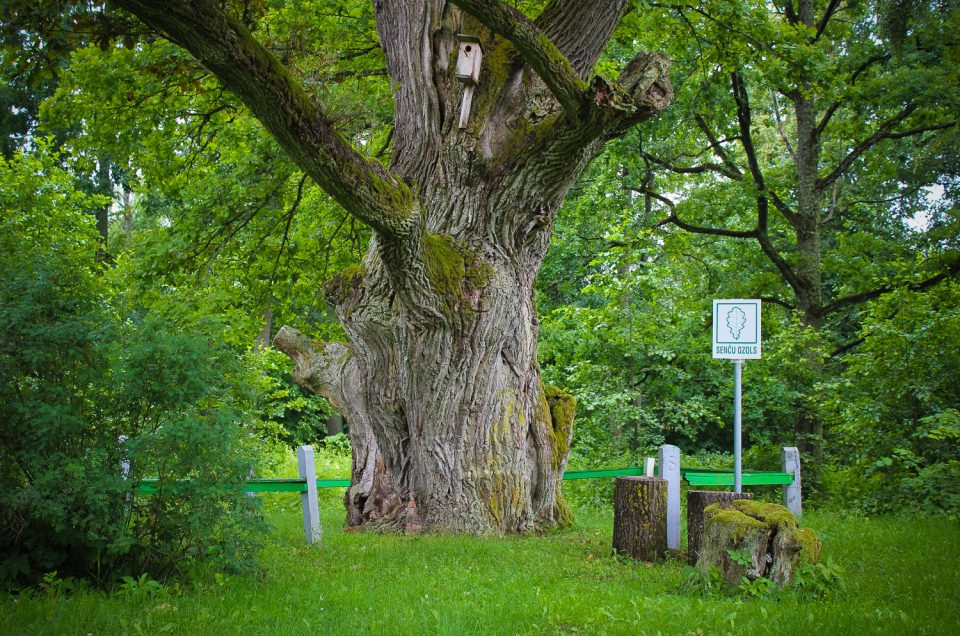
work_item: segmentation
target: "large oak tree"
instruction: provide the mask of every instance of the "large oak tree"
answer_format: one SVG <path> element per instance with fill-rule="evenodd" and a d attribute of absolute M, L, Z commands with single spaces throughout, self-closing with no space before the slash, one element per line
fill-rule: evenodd
<path fill-rule="evenodd" d="M 118 5 L 194 56 L 249 108 L 295 163 L 349 213 L 372 228 L 372 239 L 361 266 L 340 273 L 324 290 L 347 332 L 348 343 L 320 343 L 287 326 L 280 330 L 274 343 L 294 360 L 296 381 L 329 399 L 350 420 L 354 455 L 352 482 L 345 499 L 351 526 L 423 527 L 472 532 L 520 532 L 564 521 L 569 515 L 559 490 L 572 432 L 573 398 L 542 383 L 536 355 L 537 325 L 532 286 L 548 246 L 554 218 L 570 186 L 607 141 L 663 110 L 672 98 L 666 58 L 642 51 L 626 63 L 615 82 L 590 75 L 628 6 L 627 0 L 551 0 L 534 20 L 498 0 L 376 0 L 374 4 L 379 41 L 385 56 L 394 96 L 393 154 L 387 168 L 357 150 L 337 130 L 326 109 L 306 90 L 294 68 L 285 67 L 242 6 L 210 0 L 116 0 Z M 460 33 L 476 35 L 485 55 L 467 126 L 459 126 L 464 87 L 454 74 Z"/>

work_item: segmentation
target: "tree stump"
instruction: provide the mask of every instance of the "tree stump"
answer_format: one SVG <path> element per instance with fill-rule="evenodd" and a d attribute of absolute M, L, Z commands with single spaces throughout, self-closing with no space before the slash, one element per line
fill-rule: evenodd
<path fill-rule="evenodd" d="M 633 476 L 616 478 L 614 497 L 614 517 L 613 548 L 619 554 L 628 555 L 638 560 L 649 561 L 660 560 L 667 551 L 667 528 L 666 524 L 667 504 L 667 480 L 658 478 Z"/>
<path fill-rule="evenodd" d="M 704 511 L 705 527 L 697 567 L 702 570 L 716 567 L 727 583 L 733 586 L 739 585 L 743 577 L 752 580 L 762 577 L 768 578 L 782 587 L 789 583 L 797 564 L 818 562 L 822 544 L 810 528 L 799 528 L 795 517 L 782 505 L 744 500 L 737 500 L 728 503 L 711 505 Z"/>
<path fill-rule="evenodd" d="M 699 556 L 704 526 L 704 510 L 709 506 L 716 503 L 723 505 L 738 499 L 752 499 L 753 495 L 749 493 L 738 493 L 718 491 L 711 491 L 689 490 L 687 496 L 688 557 L 688 562 L 695 565 Z"/>

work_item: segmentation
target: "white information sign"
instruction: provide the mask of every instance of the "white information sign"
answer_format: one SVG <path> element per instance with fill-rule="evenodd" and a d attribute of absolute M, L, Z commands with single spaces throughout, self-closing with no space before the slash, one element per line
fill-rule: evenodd
<path fill-rule="evenodd" d="M 713 304 L 713 358 L 741 360 L 761 358 L 761 301 L 754 299 L 714 299 Z"/>

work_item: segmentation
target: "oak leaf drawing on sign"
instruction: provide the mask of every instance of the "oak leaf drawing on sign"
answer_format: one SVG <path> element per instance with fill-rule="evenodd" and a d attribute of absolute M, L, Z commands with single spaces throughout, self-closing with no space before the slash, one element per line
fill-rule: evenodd
<path fill-rule="evenodd" d="M 747 323 L 745 314 L 739 307 L 735 307 L 728 312 L 726 318 L 726 324 L 732 335 L 735 340 L 739 340 L 742 332 Z"/>

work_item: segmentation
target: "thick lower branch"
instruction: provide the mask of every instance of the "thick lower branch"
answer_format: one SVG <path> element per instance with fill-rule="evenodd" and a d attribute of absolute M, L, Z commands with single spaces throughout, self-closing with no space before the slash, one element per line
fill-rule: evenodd
<path fill-rule="evenodd" d="M 495 33 L 513 43 L 523 58 L 545 83 L 568 116 L 575 120 L 581 119 L 590 102 L 586 98 L 587 84 L 577 76 L 569 61 L 550 39 L 532 22 L 516 9 L 499 0 L 452 0 L 456 4 L 472 14 L 475 18 Z"/>
<path fill-rule="evenodd" d="M 345 381 L 352 376 L 352 367 L 355 367 L 352 350 L 344 344 L 315 342 L 298 330 L 284 325 L 278 332 L 274 340 L 274 346 L 291 358 L 294 363 L 293 379 L 297 384 L 326 398 L 341 414 L 350 412 L 348 401 L 350 391 Z"/>
<path fill-rule="evenodd" d="M 587 2 L 580 0 L 552 0 L 536 19 L 535 23 L 568 59 L 578 77 L 584 80 L 588 77 L 607 44 L 614 30 L 630 4 L 627 0 L 594 0 Z"/>
<path fill-rule="evenodd" d="M 224 86 L 240 98 L 301 168 L 346 209 L 382 235 L 391 237 L 410 233 L 410 214 L 414 201 L 413 194 L 407 186 L 376 163 L 363 157 L 337 133 L 323 111 L 272 53 L 262 46 L 240 22 L 226 13 L 220 3 L 212 0 L 116 0 L 118 4 L 186 49 L 216 76 Z"/>

